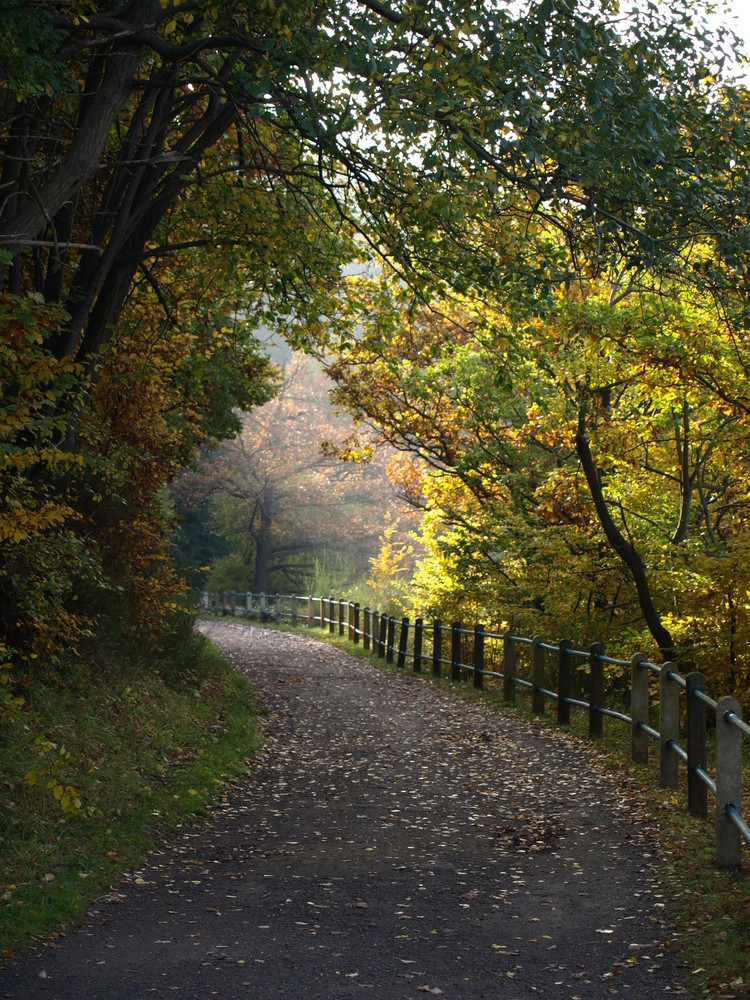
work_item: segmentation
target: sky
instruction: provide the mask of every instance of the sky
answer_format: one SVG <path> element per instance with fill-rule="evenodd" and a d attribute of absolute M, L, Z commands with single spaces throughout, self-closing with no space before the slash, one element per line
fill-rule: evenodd
<path fill-rule="evenodd" d="M 733 13 L 728 17 L 724 14 L 717 15 L 717 20 L 732 27 L 744 40 L 746 52 L 750 54 L 750 0 L 728 0 L 728 5 Z"/>

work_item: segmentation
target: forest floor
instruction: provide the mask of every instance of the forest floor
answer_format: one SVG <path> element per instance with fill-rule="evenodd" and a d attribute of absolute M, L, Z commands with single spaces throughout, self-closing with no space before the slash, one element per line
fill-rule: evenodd
<path fill-rule="evenodd" d="M 545 995 L 566 1000 L 685 995 L 691 974 L 670 950 L 666 907 L 652 868 L 657 832 L 613 777 L 597 766 L 595 750 L 570 735 L 438 690 L 406 674 L 384 673 L 363 660 L 299 634 L 281 633 L 224 620 L 199 625 L 234 666 L 251 680 L 266 711 L 266 741 L 251 773 L 234 785 L 212 815 L 169 839 L 91 908 L 84 921 L 0 972 L 0 999 L 141 1000 L 149 996 L 191 998 L 415 998 L 422 994 L 469 1000 L 501 996 L 509 1000 Z"/>

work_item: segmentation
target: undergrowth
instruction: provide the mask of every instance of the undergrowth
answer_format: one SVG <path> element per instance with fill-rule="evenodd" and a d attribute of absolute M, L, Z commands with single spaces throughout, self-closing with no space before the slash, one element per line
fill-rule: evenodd
<path fill-rule="evenodd" d="M 194 816 L 206 812 L 231 776 L 243 771 L 260 741 L 253 695 L 248 683 L 224 663 L 216 649 L 186 623 L 157 657 L 129 656 L 127 663 L 78 663 L 51 677 L 32 679 L 24 693 L 25 709 L 0 723 L 0 950 L 0 965 L 36 937 L 53 933 L 68 921 L 82 914 L 95 896 L 118 879 L 121 872 L 137 864 L 156 841 Z"/>

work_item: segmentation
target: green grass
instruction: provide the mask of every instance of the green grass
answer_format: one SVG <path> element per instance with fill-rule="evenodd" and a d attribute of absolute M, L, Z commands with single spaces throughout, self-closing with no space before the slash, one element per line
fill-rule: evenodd
<path fill-rule="evenodd" d="M 708 820 L 689 815 L 683 781 L 679 791 L 661 789 L 658 784 L 658 762 L 637 766 L 630 758 L 630 727 L 605 718 L 605 737 L 594 741 L 602 769 L 614 773 L 624 792 L 656 822 L 659 837 L 651 858 L 664 891 L 674 932 L 673 947 L 690 969 L 693 995 L 714 1000 L 750 998 L 750 855 L 739 870 L 723 870 L 715 867 L 714 820 L 710 806 Z M 483 692 L 476 691 L 470 682 L 456 683 L 444 676 L 433 678 L 429 660 L 421 673 L 412 675 L 462 698 L 479 698 L 494 711 L 509 712 L 553 726 L 557 725 L 551 711 L 539 716 L 532 714 L 529 696 L 519 691 L 515 704 L 503 702 L 501 682 L 488 683 Z M 297 631 L 367 659 L 379 668 L 400 674 L 405 672 L 344 638 L 317 628 L 268 625 L 264 627 Z M 581 739 L 589 740 L 587 713 L 574 709 L 571 725 L 564 727 Z M 750 776 L 746 767 L 746 786 Z M 412 671 L 408 659 L 406 671 Z"/>
<path fill-rule="evenodd" d="M 245 770 L 260 741 L 252 688 L 222 660 L 216 649 L 201 636 L 182 635 L 178 664 L 171 660 L 110 671 L 79 666 L 66 672 L 64 681 L 32 681 L 26 693 L 28 708 L 14 719 L 0 723 L 0 945 L 0 963 L 20 951 L 35 937 L 52 935 L 68 921 L 82 914 L 94 897 L 118 880 L 120 872 L 137 865 L 157 840 L 195 816 L 208 811 L 232 777 Z M 77 814 L 66 816 L 49 785 L 74 789 L 70 796 L 81 800 Z M 45 738 L 46 754 L 36 738 L 42 732 Z"/>

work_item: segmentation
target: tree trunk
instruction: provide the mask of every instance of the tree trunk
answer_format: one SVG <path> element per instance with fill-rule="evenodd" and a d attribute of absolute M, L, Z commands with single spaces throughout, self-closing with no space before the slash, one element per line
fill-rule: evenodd
<path fill-rule="evenodd" d="M 626 567 L 635 586 L 642 614 L 649 630 L 665 659 L 672 659 L 676 653 L 672 637 L 661 621 L 660 616 L 653 602 L 646 569 L 639 553 L 618 528 L 611 515 L 603 491 L 598 470 L 593 459 L 586 430 L 586 415 L 582 409 L 579 413 L 578 425 L 575 442 L 576 451 L 586 478 L 597 515 L 608 541 Z"/>
<path fill-rule="evenodd" d="M 256 543 L 256 554 L 253 583 L 253 589 L 256 593 L 267 592 L 268 587 L 272 553 L 271 530 L 272 519 L 262 505 L 260 511 L 260 527 L 255 537 Z"/>

